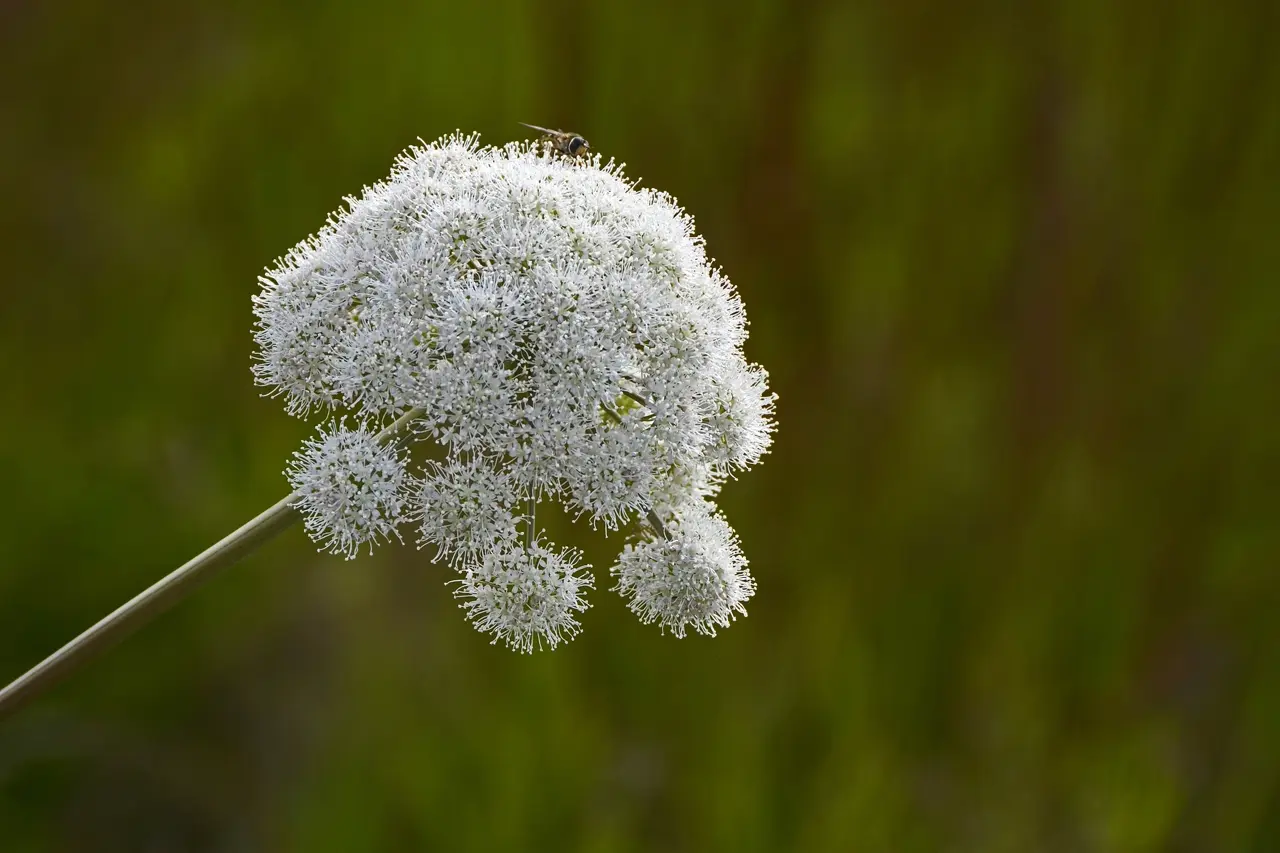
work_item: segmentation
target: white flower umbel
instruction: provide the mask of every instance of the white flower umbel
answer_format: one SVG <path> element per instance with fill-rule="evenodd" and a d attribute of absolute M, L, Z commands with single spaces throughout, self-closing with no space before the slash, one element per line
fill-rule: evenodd
<path fill-rule="evenodd" d="M 436 546 L 438 559 L 447 559 L 454 564 L 463 560 L 477 560 L 496 547 L 514 541 L 518 536 L 517 519 L 512 510 L 521 490 L 511 482 L 510 473 L 496 468 L 484 460 L 476 458 L 462 460 L 454 458 L 445 463 L 428 463 L 413 501 L 412 517 L 419 523 L 420 544 Z"/>
<path fill-rule="evenodd" d="M 737 615 L 746 615 L 746 600 L 755 594 L 755 583 L 746 569 L 746 559 L 733 530 L 709 502 L 699 501 L 681 508 L 668 528 L 669 536 L 649 539 L 625 547 L 612 571 L 618 582 L 615 588 L 631 601 L 626 605 L 647 625 L 654 622 L 682 638 L 688 628 L 714 637 L 717 628 L 726 628 Z"/>
<path fill-rule="evenodd" d="M 367 544 L 371 550 L 377 540 L 396 536 L 404 501 L 404 490 L 408 475 L 403 457 L 393 444 L 380 444 L 376 435 L 363 425 L 349 430 L 342 421 L 323 426 L 318 437 L 305 442 L 303 449 L 297 452 L 285 473 L 294 491 L 294 505 L 303 516 L 305 529 L 323 549 L 353 559 L 360 547 Z"/>
<path fill-rule="evenodd" d="M 392 533 L 406 502 L 421 541 L 460 572 L 466 612 L 478 626 L 520 650 L 554 645 L 578 633 L 573 614 L 583 608 L 577 555 L 542 544 L 533 517 L 538 501 L 553 500 L 609 531 L 646 518 L 640 533 L 654 538 L 629 547 L 620 586 L 638 614 L 682 637 L 687 626 L 706 633 L 726 624 L 752 590 L 733 531 L 712 511 L 673 513 L 671 507 L 708 507 L 724 478 L 755 464 L 772 442 L 773 400 L 764 370 L 745 361 L 746 315 L 734 288 L 710 262 L 688 216 L 664 193 L 637 188 L 613 163 L 556 157 L 533 145 L 482 148 L 475 137 L 453 136 L 402 154 L 388 179 L 368 188 L 268 271 L 255 298 L 256 380 L 300 417 L 316 409 L 348 412 L 364 423 L 385 423 L 413 409 L 412 439 L 438 445 L 420 478 L 404 474 L 396 451 L 377 447 L 368 431 L 328 431 L 308 444 L 290 473 L 312 537 L 324 548 L 347 555 Z"/>
<path fill-rule="evenodd" d="M 774 398 L 766 390 L 767 374 L 763 368 L 738 360 L 713 380 L 715 395 L 705 402 L 708 408 L 704 415 L 709 423 L 707 457 L 715 469 L 723 472 L 746 469 L 756 464 L 768 449 L 772 440 Z"/>
<path fill-rule="evenodd" d="M 482 559 L 468 567 L 455 594 L 464 601 L 463 608 L 478 630 L 495 635 L 492 642 L 504 641 L 510 649 L 526 653 L 545 646 L 551 649 L 577 635 L 581 627 L 574 615 L 589 606 L 582 597 L 584 590 L 594 585 L 591 576 L 582 574 L 581 553 L 573 549 L 551 550 L 538 541 L 524 546 L 506 543 L 487 552 Z"/>
<path fill-rule="evenodd" d="M 646 624 L 655 622 L 678 637 L 683 637 L 689 627 L 702 634 L 714 636 L 717 628 L 727 627 L 738 614 L 746 615 L 744 603 L 755 593 L 755 583 L 746 570 L 747 563 L 734 532 L 708 502 L 698 501 L 682 508 L 668 527 L 670 538 L 659 537 L 626 546 L 613 573 L 618 579 L 616 588 L 630 600 L 629 607 Z"/>

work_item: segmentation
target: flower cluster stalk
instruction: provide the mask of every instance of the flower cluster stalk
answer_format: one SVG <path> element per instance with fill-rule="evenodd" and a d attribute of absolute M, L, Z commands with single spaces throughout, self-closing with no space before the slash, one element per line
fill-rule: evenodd
<path fill-rule="evenodd" d="M 295 497 L 292 493 L 125 603 L 0 691 L 0 720 L 11 715 L 116 643 L 184 598 L 220 571 L 229 567 L 302 519 L 293 504 Z M 378 436 L 381 441 L 387 442 L 422 412 L 416 409 L 406 413 Z"/>

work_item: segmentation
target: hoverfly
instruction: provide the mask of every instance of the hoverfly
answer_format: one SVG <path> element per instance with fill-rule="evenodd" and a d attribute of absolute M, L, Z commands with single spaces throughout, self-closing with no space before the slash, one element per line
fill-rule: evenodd
<path fill-rule="evenodd" d="M 538 131 L 546 135 L 546 144 L 555 152 L 562 156 L 573 158 L 579 157 L 586 153 L 590 147 L 587 141 L 580 135 L 576 133 L 550 129 L 521 122 L 519 123 L 524 126 Z"/>

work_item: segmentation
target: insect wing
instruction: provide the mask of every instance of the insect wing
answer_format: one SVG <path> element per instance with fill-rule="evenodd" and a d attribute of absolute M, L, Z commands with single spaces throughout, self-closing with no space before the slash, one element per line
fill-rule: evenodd
<path fill-rule="evenodd" d="M 545 134 L 554 136 L 563 133 L 560 131 L 546 128 L 522 122 L 519 122 L 522 126 L 539 131 Z"/>

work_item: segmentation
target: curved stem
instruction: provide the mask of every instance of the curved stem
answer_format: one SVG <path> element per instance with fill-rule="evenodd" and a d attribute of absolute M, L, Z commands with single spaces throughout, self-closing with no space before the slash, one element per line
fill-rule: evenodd
<path fill-rule="evenodd" d="M 623 395 L 628 397 L 640 405 L 646 407 L 650 406 L 648 402 L 644 397 L 625 389 L 622 389 L 621 392 Z"/>
<path fill-rule="evenodd" d="M 291 494 L 142 592 L 105 617 L 0 691 L 0 719 L 12 714 L 94 657 L 166 610 L 213 576 L 217 572 L 230 566 L 300 520 L 300 516 L 291 504 Z M 423 409 L 415 407 L 378 434 L 380 443 L 389 440 L 407 424 L 422 414 Z"/>
<path fill-rule="evenodd" d="M 670 533 L 666 528 L 661 519 L 653 508 L 649 507 L 646 511 L 646 520 L 653 530 L 664 538 L 669 540 L 672 538 Z"/>
<path fill-rule="evenodd" d="M 605 403 L 601 403 L 600 406 L 608 418 L 618 425 L 623 425 L 623 418 L 613 409 Z"/>

